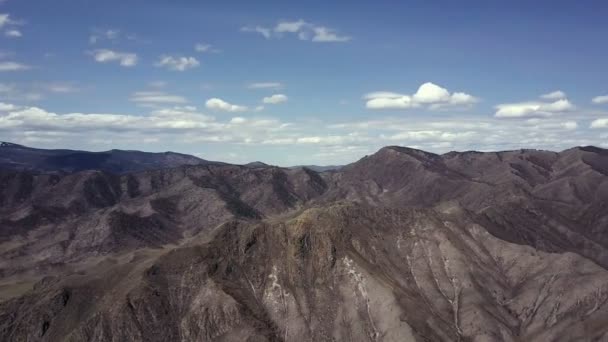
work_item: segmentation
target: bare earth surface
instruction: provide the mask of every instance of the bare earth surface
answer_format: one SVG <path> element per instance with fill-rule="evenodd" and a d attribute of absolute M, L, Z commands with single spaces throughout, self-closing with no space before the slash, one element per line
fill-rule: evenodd
<path fill-rule="evenodd" d="M 608 341 L 608 150 L 584 146 L 560 152 L 524 150 L 491 153 L 467 152 L 439 155 L 402 147 L 387 147 L 339 170 L 318 172 L 305 168 L 284 169 L 261 164 L 254 167 L 211 163 L 129 172 L 110 173 L 106 171 L 44 172 L 26 167 L 0 171 L 0 341 Z"/>

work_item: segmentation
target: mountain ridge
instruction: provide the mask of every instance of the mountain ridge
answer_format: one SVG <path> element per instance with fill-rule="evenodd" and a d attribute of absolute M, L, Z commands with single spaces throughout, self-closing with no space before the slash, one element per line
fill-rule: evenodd
<path fill-rule="evenodd" d="M 0 341 L 79 341 L 256 340 L 260 341 L 335 340 L 370 341 L 494 341 L 561 340 L 594 341 L 608 339 L 608 327 L 602 324 L 608 316 L 608 155 L 603 149 L 583 147 L 556 152 L 531 150 L 434 154 L 407 148 L 388 147 L 332 172 L 317 172 L 307 168 L 255 167 L 226 164 L 189 165 L 116 174 L 99 170 L 49 174 L 10 170 L 0 172 Z"/>

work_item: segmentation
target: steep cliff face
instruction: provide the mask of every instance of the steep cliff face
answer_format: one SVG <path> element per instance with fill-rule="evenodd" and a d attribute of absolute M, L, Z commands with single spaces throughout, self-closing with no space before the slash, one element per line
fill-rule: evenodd
<path fill-rule="evenodd" d="M 2 341 L 442 341 L 600 341 L 608 338 L 608 249 L 606 203 L 608 199 L 608 154 L 597 148 L 577 148 L 558 153 L 528 150 L 493 153 L 464 152 L 439 155 L 398 147 L 388 147 L 338 171 L 319 173 L 305 168 L 247 167 L 227 165 L 191 166 L 118 175 L 95 171 L 58 175 L 5 172 L 0 175 L 1 224 L 0 245 L 0 336 Z"/>

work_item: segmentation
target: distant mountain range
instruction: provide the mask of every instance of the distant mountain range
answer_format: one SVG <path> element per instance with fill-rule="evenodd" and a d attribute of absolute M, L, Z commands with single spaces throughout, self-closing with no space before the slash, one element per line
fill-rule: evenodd
<path fill-rule="evenodd" d="M 20 170 L 38 172 L 75 172 L 87 170 L 96 170 L 121 174 L 140 171 L 169 168 L 185 165 L 199 165 L 222 164 L 226 163 L 209 161 L 190 155 L 172 152 L 153 153 L 137 151 L 113 150 L 101 152 L 93 152 L 64 149 L 45 149 L 33 148 L 8 142 L 0 142 L 0 169 Z M 342 166 L 325 166 L 308 165 L 295 167 L 305 167 L 319 172 L 339 169 Z M 258 161 L 245 164 L 249 167 L 269 167 L 270 165 Z"/>
<path fill-rule="evenodd" d="M 39 149 L 6 142 L 0 142 L 0 168 L 5 169 L 41 172 L 75 172 L 87 170 L 97 170 L 121 174 L 131 172 L 175 167 L 183 165 L 205 165 L 218 163 L 208 161 L 189 155 L 171 152 L 153 153 L 135 151 L 113 150 L 101 152 L 95 152 L 61 149 Z"/>
<path fill-rule="evenodd" d="M 392 145 L 332 172 L 318 172 L 309 167 L 282 168 L 257 162 L 247 165 L 222 164 L 176 154 L 153 154 L 112 150 L 99 163 L 95 153 L 75 151 L 46 152 L 8 144 L 2 146 L 0 172 L 0 341 L 604 341 L 608 340 L 608 194 L 608 150 L 595 147 L 576 147 L 560 152 L 525 150 L 494 152 L 452 152 L 441 155 Z"/>

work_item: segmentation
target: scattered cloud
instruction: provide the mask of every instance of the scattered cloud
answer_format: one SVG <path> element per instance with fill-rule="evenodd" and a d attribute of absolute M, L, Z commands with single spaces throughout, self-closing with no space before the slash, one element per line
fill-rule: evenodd
<path fill-rule="evenodd" d="M 540 98 L 546 100 L 558 100 L 567 98 L 567 95 L 562 91 L 558 90 L 545 94 L 541 95 Z"/>
<path fill-rule="evenodd" d="M 209 44 L 207 44 L 197 43 L 196 45 L 195 43 L 194 49 L 196 52 L 205 53 L 218 53 L 222 51 L 218 49 Z"/>
<path fill-rule="evenodd" d="M 161 104 L 184 104 L 188 102 L 187 99 L 181 96 L 169 94 L 164 92 L 158 91 L 139 91 L 141 92 L 136 92 L 131 95 L 130 100 L 135 103 L 142 106 L 155 106 Z"/>
<path fill-rule="evenodd" d="M 234 112 L 239 112 L 246 111 L 248 108 L 245 106 L 231 104 L 221 99 L 217 98 L 212 98 L 207 100 L 205 104 L 206 108 L 210 109 L 211 110 L 221 111 Z"/>
<path fill-rule="evenodd" d="M 540 99 L 550 100 L 552 101 L 532 101 L 513 103 L 500 104 L 495 107 L 496 109 L 495 117 L 500 118 L 518 118 L 541 117 L 550 117 L 556 114 L 567 112 L 574 110 L 575 106 L 566 98 L 564 93 L 560 92 L 556 92 L 548 94 L 542 95 Z"/>
<path fill-rule="evenodd" d="M 608 128 L 608 118 L 602 118 L 594 120 L 593 120 L 590 125 L 590 128 Z"/>
<path fill-rule="evenodd" d="M 0 13 L 0 28 L 2 28 L 7 25 L 11 23 L 10 15 L 6 13 Z"/>
<path fill-rule="evenodd" d="M 338 161 L 347 163 L 387 145 L 398 145 L 415 147 L 436 152 L 455 150 L 503 150 L 523 148 L 565 149 L 577 145 L 589 145 L 605 139 L 608 119 L 595 119 L 566 120 L 555 117 L 541 117 L 515 121 L 465 114 L 453 117 L 432 115 L 421 117 L 393 118 L 389 117 L 370 120 L 325 124 L 318 121 L 300 120 L 293 122 L 284 122 L 276 118 L 233 115 L 226 118 L 215 118 L 192 106 L 184 105 L 179 97 L 162 92 L 139 92 L 132 95 L 132 100 L 158 101 L 148 114 L 54 113 L 39 107 L 17 105 L 4 101 L 0 105 L 0 134 L 7 139 L 18 143 L 37 142 L 53 142 L 64 147 L 75 141 L 79 142 L 81 148 L 100 148 L 101 144 L 110 144 L 115 147 L 156 146 L 151 149 L 181 146 L 182 150 L 200 143 L 222 143 L 222 152 L 236 147 L 246 154 L 250 151 L 289 149 L 305 153 L 306 162 Z M 234 112 L 242 111 L 245 106 L 238 106 L 219 99 L 208 99 L 206 109 Z"/>
<path fill-rule="evenodd" d="M 10 14 L 6 13 L 0 13 L 0 29 L 10 26 L 14 25 L 18 25 L 22 24 L 22 22 L 18 20 L 15 20 L 11 18 Z"/>
<path fill-rule="evenodd" d="M 93 29 L 91 34 L 89 36 L 89 44 L 93 45 L 102 42 L 116 43 L 120 40 L 128 40 L 132 41 L 137 40 L 137 36 L 134 34 L 126 33 L 120 30 L 116 29 Z"/>
<path fill-rule="evenodd" d="M 5 32 L 5 36 L 11 38 L 17 38 L 22 37 L 22 32 L 16 29 L 11 29 L 6 31 Z"/>
<path fill-rule="evenodd" d="M 198 67 L 200 63 L 197 59 L 193 57 L 173 56 L 168 55 L 164 55 L 160 57 L 160 60 L 156 64 L 157 67 L 163 67 L 173 71 L 178 71 L 182 72 L 190 69 Z"/>
<path fill-rule="evenodd" d="M 608 103 L 608 95 L 601 95 L 603 96 L 598 96 L 593 98 L 592 101 L 595 104 L 604 104 Z"/>
<path fill-rule="evenodd" d="M 255 83 L 251 83 L 247 85 L 247 88 L 252 89 L 278 89 L 283 88 L 283 87 L 282 83 L 278 82 L 259 82 Z"/>
<path fill-rule="evenodd" d="M 68 82 L 52 82 L 54 83 L 43 84 L 41 87 L 49 92 L 54 93 L 73 93 L 78 92 L 81 90 L 80 89 L 76 84 Z"/>
<path fill-rule="evenodd" d="M 241 32 L 252 32 L 260 34 L 267 39 L 274 38 L 280 38 L 287 35 L 294 35 L 300 40 L 324 43 L 325 42 L 346 42 L 352 40 L 352 37 L 338 34 L 336 30 L 325 26 L 317 25 L 300 19 L 295 21 L 280 21 L 272 28 L 261 26 L 248 26 L 241 28 Z"/>
<path fill-rule="evenodd" d="M 79 92 L 82 88 L 78 83 L 61 81 L 53 82 L 36 82 L 8 83 L 0 83 L 0 98 L 4 100 L 27 102 L 39 101 L 49 95 L 54 94 L 63 94 Z"/>
<path fill-rule="evenodd" d="M 95 44 L 101 41 L 107 40 L 108 41 L 115 41 L 119 38 L 120 32 L 119 30 L 113 29 L 109 29 L 103 30 L 95 29 L 91 35 L 89 37 L 89 43 L 91 44 Z"/>
<path fill-rule="evenodd" d="M 247 119 L 242 117 L 233 117 L 230 121 L 231 124 L 243 124 L 247 122 Z"/>
<path fill-rule="evenodd" d="M 265 27 L 259 26 L 246 26 L 241 28 L 241 32 L 250 32 L 257 33 L 261 34 L 264 38 L 269 39 L 271 38 L 271 29 Z"/>
<path fill-rule="evenodd" d="M 27 65 L 20 63 L 12 61 L 0 61 L 0 72 L 20 71 L 27 70 L 31 69 L 31 67 Z"/>
<path fill-rule="evenodd" d="M 99 49 L 89 53 L 92 55 L 96 62 L 103 63 L 118 62 L 120 66 L 127 67 L 132 67 L 138 64 L 138 56 L 134 53 L 120 52 L 107 49 Z"/>
<path fill-rule="evenodd" d="M 478 102 L 477 98 L 466 93 L 460 92 L 450 93 L 447 89 L 430 82 L 422 84 L 418 89 L 417 92 L 411 95 L 393 92 L 381 91 L 369 93 L 364 96 L 366 103 L 366 107 L 370 109 L 392 109 L 427 108 L 433 110 L 437 110 L 445 108 L 463 107 L 466 108 L 471 106 Z"/>
<path fill-rule="evenodd" d="M 266 104 L 278 104 L 282 103 L 287 102 L 288 98 L 286 95 L 282 94 L 275 94 L 268 97 L 264 97 L 263 99 L 263 103 Z"/>
<path fill-rule="evenodd" d="M 313 27 L 313 31 L 314 33 L 311 40 L 314 42 L 346 42 L 352 39 L 350 36 L 342 36 L 338 35 L 335 31 L 329 28 L 325 27 Z M 301 35 L 298 36 L 302 39 Z"/>

